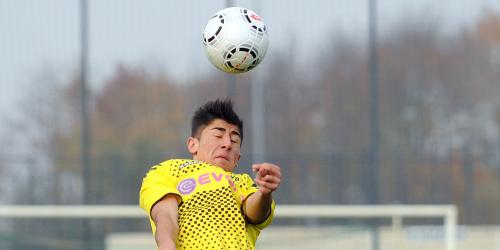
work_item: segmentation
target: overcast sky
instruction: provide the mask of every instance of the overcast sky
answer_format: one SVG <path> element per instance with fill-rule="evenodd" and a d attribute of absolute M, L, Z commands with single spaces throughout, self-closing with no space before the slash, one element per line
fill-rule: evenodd
<path fill-rule="evenodd" d="M 225 0 L 90 0 L 90 71 L 92 84 L 97 86 L 110 74 L 117 63 L 137 65 L 143 64 L 154 70 L 164 70 L 173 78 L 180 80 L 199 77 L 206 73 L 216 71 L 204 56 L 201 41 L 202 31 L 209 17 L 224 6 Z M 58 72 L 63 79 L 78 68 L 79 46 L 79 0 L 0 0 L 0 121 L 7 115 L 15 114 L 16 104 L 34 81 L 35 75 L 47 68 Z M 299 50 L 296 55 L 305 62 L 316 53 L 315 48 L 330 35 L 333 30 L 344 31 L 359 37 L 365 36 L 367 28 L 367 0 L 325 0 L 303 1 L 277 0 L 234 1 L 236 5 L 253 9 L 262 16 L 270 34 L 270 46 L 267 57 L 259 67 L 264 68 L 269 57 L 288 45 L 288 38 L 292 35 L 297 38 Z M 492 8 L 500 13 L 500 1 L 496 0 L 378 0 L 379 27 L 383 30 L 403 16 L 430 14 L 437 16 L 447 28 L 452 29 L 472 23 L 485 8 Z"/>

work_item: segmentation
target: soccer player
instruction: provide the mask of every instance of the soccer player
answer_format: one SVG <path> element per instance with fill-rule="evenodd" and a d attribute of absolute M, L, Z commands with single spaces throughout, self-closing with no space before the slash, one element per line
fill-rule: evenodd
<path fill-rule="evenodd" d="M 253 164 L 252 169 L 255 173 L 255 183 L 249 175 L 233 173 L 241 156 L 241 146 L 243 139 L 243 123 L 233 109 L 232 102 L 228 99 L 223 100 L 217 99 L 200 107 L 193 115 L 191 135 L 187 140 L 187 149 L 192 155 L 192 159 L 171 159 L 152 167 L 144 178 L 140 192 L 140 206 L 148 213 L 157 245 L 160 250 L 183 249 L 254 249 L 257 238 L 261 230 L 270 224 L 273 218 L 275 204 L 271 193 L 277 189 L 281 181 L 280 167 L 270 163 Z"/>

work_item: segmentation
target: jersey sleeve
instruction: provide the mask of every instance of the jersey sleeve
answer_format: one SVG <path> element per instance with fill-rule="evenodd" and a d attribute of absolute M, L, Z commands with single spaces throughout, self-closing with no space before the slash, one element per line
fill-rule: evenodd
<path fill-rule="evenodd" d="M 181 195 L 177 189 L 178 175 L 178 167 L 170 161 L 167 161 L 152 167 L 146 175 L 143 180 L 140 192 L 140 207 L 145 210 L 150 217 L 151 210 L 154 205 L 167 194 L 171 194 L 176 195 L 179 204 L 181 201 Z"/>
<path fill-rule="evenodd" d="M 254 225 L 259 229 L 261 230 L 265 228 L 271 224 L 274 218 L 274 213 L 276 204 L 275 203 L 274 198 L 272 201 L 271 207 L 271 211 L 269 215 L 266 219 L 266 220 L 259 224 Z"/>
<path fill-rule="evenodd" d="M 245 185 L 244 184 L 246 190 L 244 191 L 245 193 L 245 201 L 251 194 L 255 193 L 258 189 L 257 185 L 256 185 L 252 179 L 248 174 L 244 174 L 243 176 Z M 275 203 L 274 198 L 272 201 L 270 214 L 269 215 L 264 221 L 258 224 L 253 225 L 260 230 L 261 230 L 271 224 L 274 217 Z"/>
<path fill-rule="evenodd" d="M 237 181 L 236 185 L 238 186 L 238 190 L 245 200 L 252 194 L 258 190 L 257 186 L 253 181 L 249 174 L 236 174 Z M 235 178 L 234 175 L 233 178 Z"/>

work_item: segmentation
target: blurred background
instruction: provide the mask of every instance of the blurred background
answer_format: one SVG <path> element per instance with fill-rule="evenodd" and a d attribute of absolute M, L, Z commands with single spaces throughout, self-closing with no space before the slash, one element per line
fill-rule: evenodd
<path fill-rule="evenodd" d="M 249 1 L 69 0 L 0 0 L 0 204 L 34 205 L 55 204 L 138 204 L 138 194 L 142 178 L 150 166 L 169 158 L 189 158 L 185 145 L 192 113 L 199 105 L 218 97 L 231 96 L 246 126 L 242 160 L 237 172 L 250 172 L 252 162 L 268 161 L 280 165 L 284 176 L 280 189 L 274 196 L 278 204 L 363 204 L 454 204 L 459 208 L 459 225 L 499 228 L 500 220 L 500 47 L 500 0 L 383 0 Z M 260 14 L 269 29 L 270 45 L 265 60 L 249 73 L 230 76 L 215 69 L 205 57 L 202 45 L 202 32 L 210 16 L 228 5 L 247 7 Z M 49 220 L 0 219 L 0 249 L 104 249 L 105 230 L 149 232 L 147 220 L 111 221 L 90 220 L 92 246 L 82 240 L 82 221 L 75 219 L 54 223 Z M 492 249 L 500 249 L 500 228 L 490 237 Z M 277 221 L 277 225 L 295 223 L 290 221 Z"/>

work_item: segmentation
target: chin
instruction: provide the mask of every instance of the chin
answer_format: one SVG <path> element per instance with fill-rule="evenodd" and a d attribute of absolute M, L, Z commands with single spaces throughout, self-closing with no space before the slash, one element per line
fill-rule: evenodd
<path fill-rule="evenodd" d="M 233 172 L 234 168 L 235 167 L 221 167 L 227 172 Z"/>
<path fill-rule="evenodd" d="M 225 161 L 215 161 L 215 165 L 220 167 L 227 171 L 232 171 L 234 168 L 234 166 L 231 166 L 231 164 Z"/>

